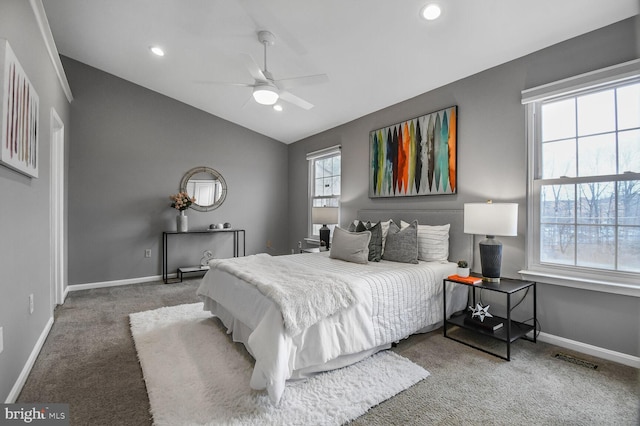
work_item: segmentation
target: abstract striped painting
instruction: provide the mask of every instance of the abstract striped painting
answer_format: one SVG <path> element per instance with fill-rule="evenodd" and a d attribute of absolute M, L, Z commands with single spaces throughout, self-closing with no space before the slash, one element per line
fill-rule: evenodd
<path fill-rule="evenodd" d="M 456 194 L 457 107 L 454 106 L 425 115 L 400 123 L 370 132 L 370 155 L 369 194 L 370 198 L 450 194 Z"/>
<path fill-rule="evenodd" d="M 0 140 L 2 144 L 1 150 L 0 163 L 26 175 L 38 178 L 38 148 L 39 98 L 37 94 L 11 48 L 7 40 L 0 39 L 0 91 L 0 111 L 2 122 Z"/>

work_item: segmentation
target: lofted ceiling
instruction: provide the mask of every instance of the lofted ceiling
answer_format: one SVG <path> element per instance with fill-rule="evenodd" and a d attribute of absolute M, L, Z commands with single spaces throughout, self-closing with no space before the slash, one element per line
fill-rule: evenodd
<path fill-rule="evenodd" d="M 42 0 L 58 51 L 64 55 L 285 143 L 291 143 L 418 95 L 438 87 L 562 41 L 638 14 L 640 8 L 638 0 L 538 0 L 534 1 L 490 0 L 196 0 Z M 307 111 L 284 101 L 281 112 L 253 101 L 250 87 L 215 84 L 211 82 L 254 83 L 244 61 L 247 53 L 263 68 L 263 47 L 256 34 L 266 29 L 275 35 L 275 45 L 268 48 L 268 69 L 276 80 L 325 73 L 329 81 L 322 84 L 292 88 L 289 92 L 315 105 Z M 420 9 L 429 2 L 441 5 L 442 15 L 437 21 L 427 21 L 419 16 Z M 148 49 L 156 44 L 166 52 L 164 57 L 156 57 Z"/>

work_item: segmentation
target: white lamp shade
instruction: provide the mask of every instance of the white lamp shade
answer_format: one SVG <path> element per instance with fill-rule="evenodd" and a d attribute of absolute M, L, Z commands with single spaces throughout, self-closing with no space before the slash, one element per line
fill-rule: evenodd
<path fill-rule="evenodd" d="M 338 223 L 339 215 L 339 207 L 312 207 L 312 223 L 317 224 L 334 224 Z"/>
<path fill-rule="evenodd" d="M 517 231 L 518 203 L 464 203 L 464 233 L 473 234 L 499 236 L 517 236 Z"/>
<path fill-rule="evenodd" d="M 253 96 L 256 102 L 263 105 L 272 105 L 276 103 L 279 98 L 279 93 L 278 95 L 277 89 L 268 84 L 255 86 L 253 92 Z"/>

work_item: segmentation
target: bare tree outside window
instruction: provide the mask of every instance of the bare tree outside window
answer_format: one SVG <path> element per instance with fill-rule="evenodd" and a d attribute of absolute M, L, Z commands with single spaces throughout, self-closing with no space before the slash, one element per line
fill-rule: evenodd
<path fill-rule="evenodd" d="M 636 177 L 640 170 L 640 83 L 629 84 L 542 103 L 540 121 L 541 132 L 539 166 L 541 176 L 537 179 L 539 186 L 540 262 L 552 264 L 640 273 L 640 182 Z"/>

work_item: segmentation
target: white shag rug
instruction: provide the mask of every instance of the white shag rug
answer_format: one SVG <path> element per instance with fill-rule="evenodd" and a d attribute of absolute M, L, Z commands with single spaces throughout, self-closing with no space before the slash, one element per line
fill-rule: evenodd
<path fill-rule="evenodd" d="M 384 351 L 351 366 L 318 375 L 308 380 L 288 383 L 278 407 L 272 405 L 266 392 L 253 390 L 248 386 L 254 363 L 240 345 L 232 342 L 208 312 L 202 311 L 202 302 L 130 314 L 131 329 L 146 384 L 154 425 L 282 425 L 287 424 L 304 425 L 339 425 L 358 417 L 376 405 L 429 376 L 425 369 L 390 351 Z"/>

